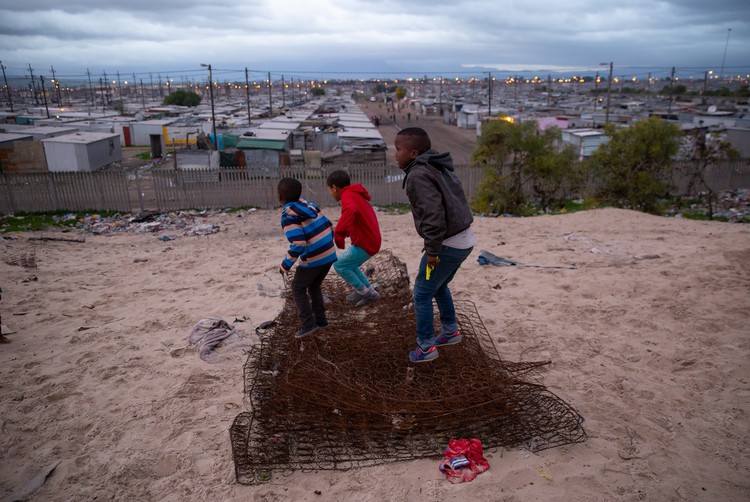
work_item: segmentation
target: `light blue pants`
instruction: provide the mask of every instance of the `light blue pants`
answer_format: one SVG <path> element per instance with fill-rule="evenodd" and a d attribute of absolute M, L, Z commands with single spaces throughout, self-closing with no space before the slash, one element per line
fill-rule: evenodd
<path fill-rule="evenodd" d="M 352 245 L 338 255 L 338 259 L 334 264 L 334 268 L 338 275 L 357 290 L 368 288 L 370 284 L 365 275 L 359 268 L 365 262 L 371 257 L 368 253 L 358 246 Z"/>

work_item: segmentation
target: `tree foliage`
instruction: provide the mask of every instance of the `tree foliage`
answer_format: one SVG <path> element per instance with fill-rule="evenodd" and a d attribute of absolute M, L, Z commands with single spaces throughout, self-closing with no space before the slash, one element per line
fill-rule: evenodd
<path fill-rule="evenodd" d="M 606 128 L 607 135 L 611 138 L 609 142 L 600 146 L 591 157 L 590 164 L 592 172 L 599 182 L 599 195 L 616 206 L 625 207 L 656 213 L 660 212 L 659 199 L 668 192 L 667 179 L 672 169 L 672 159 L 677 152 L 681 133 L 677 125 L 664 122 L 655 116 L 635 122 L 629 128 L 617 129 L 610 123 Z"/>
<path fill-rule="evenodd" d="M 395 95 L 396 99 L 400 101 L 401 100 L 405 98 L 407 94 L 407 90 L 405 88 L 401 87 L 397 87 L 395 90 Z"/>
<path fill-rule="evenodd" d="M 163 101 L 163 105 L 173 105 L 193 107 L 198 105 L 201 101 L 201 96 L 191 91 L 187 91 L 179 89 L 166 96 Z"/>
<path fill-rule="evenodd" d="M 311 94 L 314 96 L 321 96 L 325 95 L 325 89 L 321 87 L 315 87 L 311 89 Z"/>
<path fill-rule="evenodd" d="M 741 154 L 718 132 L 707 132 L 702 129 L 695 129 L 685 136 L 681 147 L 680 158 L 690 161 L 686 167 L 688 177 L 687 194 L 699 193 L 708 205 L 709 219 L 713 219 L 714 209 L 718 201 L 718 188 L 708 183 L 707 176 L 709 169 L 719 161 L 725 159 L 738 159 Z"/>
<path fill-rule="evenodd" d="M 561 134 L 559 128 L 553 127 L 542 132 L 538 130 L 536 122 L 526 122 L 519 124 L 512 124 L 505 121 L 493 121 L 483 125 L 482 132 L 472 157 L 472 162 L 485 167 L 485 174 L 478 186 L 478 192 L 471 204 L 477 212 L 520 213 L 527 202 L 526 190 L 530 189 L 545 210 L 555 204 L 562 205 L 562 198 L 579 187 L 582 180 L 582 172 L 571 148 L 559 149 Z"/>

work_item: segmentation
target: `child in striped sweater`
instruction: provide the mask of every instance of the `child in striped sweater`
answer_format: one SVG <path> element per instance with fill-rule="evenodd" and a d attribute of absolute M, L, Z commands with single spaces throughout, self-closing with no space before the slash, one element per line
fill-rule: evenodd
<path fill-rule="evenodd" d="M 317 206 L 301 198 L 302 184 L 294 178 L 285 178 L 279 181 L 277 191 L 279 200 L 283 205 L 281 220 L 281 225 L 290 244 L 290 248 L 280 266 L 280 273 L 285 274 L 289 273 L 296 260 L 300 259 L 291 283 L 291 292 L 302 326 L 295 334 L 295 338 L 301 338 L 328 326 L 321 286 L 333 263 L 337 260 L 333 238 L 332 225 L 330 221 Z"/>

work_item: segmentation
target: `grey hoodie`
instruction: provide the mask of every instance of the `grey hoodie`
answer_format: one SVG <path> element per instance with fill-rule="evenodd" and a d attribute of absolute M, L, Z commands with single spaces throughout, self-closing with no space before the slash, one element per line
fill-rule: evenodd
<path fill-rule="evenodd" d="M 459 179 L 455 174 L 450 153 L 440 153 L 432 148 L 420 155 L 404 169 L 405 175 L 403 183 L 411 205 L 411 210 L 417 232 L 423 238 L 426 252 L 430 255 L 438 255 L 444 240 L 468 229 L 473 221 L 472 215 Z"/>

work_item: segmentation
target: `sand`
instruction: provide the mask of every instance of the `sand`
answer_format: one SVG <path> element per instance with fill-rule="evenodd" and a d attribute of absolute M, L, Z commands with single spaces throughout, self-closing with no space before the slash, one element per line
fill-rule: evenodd
<path fill-rule="evenodd" d="M 487 451 L 491 469 L 470 483 L 451 486 L 438 470 L 438 460 L 423 459 L 343 472 L 296 472 L 256 487 L 236 484 L 228 430 L 235 416 L 245 408 L 242 367 L 247 355 L 238 350 L 216 365 L 202 361 L 195 350 L 181 350 L 192 326 L 203 317 L 218 316 L 253 335 L 256 325 L 274 318 L 281 308 L 281 280 L 276 270 L 286 248 L 275 211 L 214 215 L 200 221 L 221 225 L 221 232 L 207 236 L 182 236 L 165 243 L 152 234 L 87 235 L 85 243 L 26 240 L 33 236 L 72 237 L 52 231 L 6 235 L 0 246 L 1 321 L 14 332 L 0 348 L 0 499 L 4 499 L 50 464 L 60 462 L 31 500 L 359 500 L 454 500 L 561 501 L 644 500 L 737 501 L 750 499 L 750 354 L 750 226 L 669 219 L 624 210 L 603 209 L 565 215 L 510 219 L 477 218 L 473 227 L 481 242 L 459 272 L 452 287 L 455 297 L 474 301 L 503 358 L 514 361 L 553 360 L 540 381 L 584 415 L 588 442 L 532 453 L 523 449 Z M 406 263 L 413 280 L 422 248 L 409 215 L 379 214 L 385 246 Z M 475 259 L 480 249 L 530 265 L 576 265 L 576 269 L 480 266 Z M 6 263 L 6 258 L 30 253 L 33 247 L 38 265 L 35 271 Z M 335 221 L 339 210 L 325 210 Z"/>

